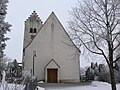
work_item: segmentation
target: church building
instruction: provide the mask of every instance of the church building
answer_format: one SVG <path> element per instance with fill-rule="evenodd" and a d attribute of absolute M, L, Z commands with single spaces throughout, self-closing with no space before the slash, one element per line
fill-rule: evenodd
<path fill-rule="evenodd" d="M 27 70 L 31 72 L 32 75 L 37 77 L 38 79 L 47 83 L 53 83 L 72 82 L 80 82 L 80 63 L 79 59 L 80 53 L 79 49 L 77 48 L 70 38 L 68 34 L 56 16 L 53 11 L 44 23 L 43 23 L 35 11 L 28 17 L 28 18 L 25 22 L 24 38 L 23 43 L 23 61 L 22 59 L 23 66 L 23 70 Z"/>

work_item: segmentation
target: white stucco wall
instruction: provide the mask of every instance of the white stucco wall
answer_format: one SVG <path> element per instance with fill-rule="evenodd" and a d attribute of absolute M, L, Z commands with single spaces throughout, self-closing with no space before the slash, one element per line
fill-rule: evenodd
<path fill-rule="evenodd" d="M 56 17 L 54 13 L 52 13 L 44 24 L 40 31 L 36 36 L 32 42 L 25 50 L 24 64 L 25 69 L 32 69 L 33 53 L 34 49 L 36 51 L 35 64 L 35 76 L 36 76 L 41 80 L 45 80 L 45 70 L 44 70 L 46 65 L 50 62 L 50 60 L 54 59 L 56 63 L 60 66 L 59 73 L 59 78 L 61 82 L 72 82 L 76 81 L 76 82 L 80 81 L 79 63 L 79 51 L 74 45 L 71 41 L 70 39 L 64 30 L 64 29 Z"/>

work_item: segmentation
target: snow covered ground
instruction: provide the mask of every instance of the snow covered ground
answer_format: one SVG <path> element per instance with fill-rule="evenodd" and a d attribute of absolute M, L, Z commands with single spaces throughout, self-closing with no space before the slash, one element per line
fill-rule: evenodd
<path fill-rule="evenodd" d="M 78 86 L 80 85 L 76 86 L 62 87 L 51 87 L 45 88 L 45 89 L 46 90 L 111 90 L 110 84 L 103 82 L 93 81 L 95 82 L 93 82 L 89 85 L 85 85 L 81 86 L 83 85 Z M 120 90 L 120 84 L 117 85 L 117 90 Z M 44 90 L 44 89 L 42 89 L 40 90 Z"/>
<path fill-rule="evenodd" d="M 93 82 L 89 85 L 78 85 L 80 84 L 69 86 L 64 86 L 64 83 L 63 86 L 65 87 L 58 86 L 60 85 L 53 87 L 54 86 L 50 87 L 46 87 L 44 88 L 40 87 L 36 87 L 39 88 L 35 90 L 111 90 L 110 84 L 103 82 L 93 81 L 95 82 Z M 17 85 L 17 86 L 14 84 L 9 84 L 5 86 L 5 87 L 2 85 L 0 85 L 0 90 L 23 90 L 24 86 L 20 85 Z M 120 84 L 117 84 L 117 90 L 120 90 Z M 7 87 L 6 86 L 10 88 L 8 89 L 4 89 Z"/>

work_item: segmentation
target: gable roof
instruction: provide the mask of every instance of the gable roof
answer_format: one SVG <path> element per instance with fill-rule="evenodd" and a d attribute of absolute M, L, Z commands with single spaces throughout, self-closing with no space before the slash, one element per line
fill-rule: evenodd
<path fill-rule="evenodd" d="M 36 35 L 32 41 L 31 39 L 31 42 L 23 49 L 26 49 L 32 42 L 41 30 L 43 27 L 43 25 L 44 27 L 46 23 L 49 19 L 49 18 L 53 16 L 55 19 L 56 17 L 56 19 L 59 23 L 60 25 L 63 29 L 66 34 L 72 43 L 77 49 L 80 53 L 81 51 L 79 49 L 74 43 L 70 37 L 61 23 L 57 17 L 53 11 L 44 23 Z"/>
<path fill-rule="evenodd" d="M 60 69 L 60 67 L 56 62 L 54 59 L 50 60 L 50 62 L 46 65 L 44 69 L 47 69 L 45 68 L 53 62 L 56 63 L 54 64 L 58 66 L 56 67 L 59 67 Z"/>

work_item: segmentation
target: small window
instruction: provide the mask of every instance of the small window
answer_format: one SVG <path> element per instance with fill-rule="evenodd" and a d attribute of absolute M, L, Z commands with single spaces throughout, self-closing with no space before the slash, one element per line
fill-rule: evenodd
<path fill-rule="evenodd" d="M 52 22 L 51 27 L 51 29 L 54 30 L 54 24 Z"/>
<path fill-rule="evenodd" d="M 23 56 L 25 56 L 25 49 L 23 49 Z"/>
<path fill-rule="evenodd" d="M 38 32 L 37 31 L 36 27 L 35 29 L 34 27 L 34 33 Z"/>
<path fill-rule="evenodd" d="M 30 29 L 30 33 L 33 33 L 33 29 L 31 27 Z"/>

